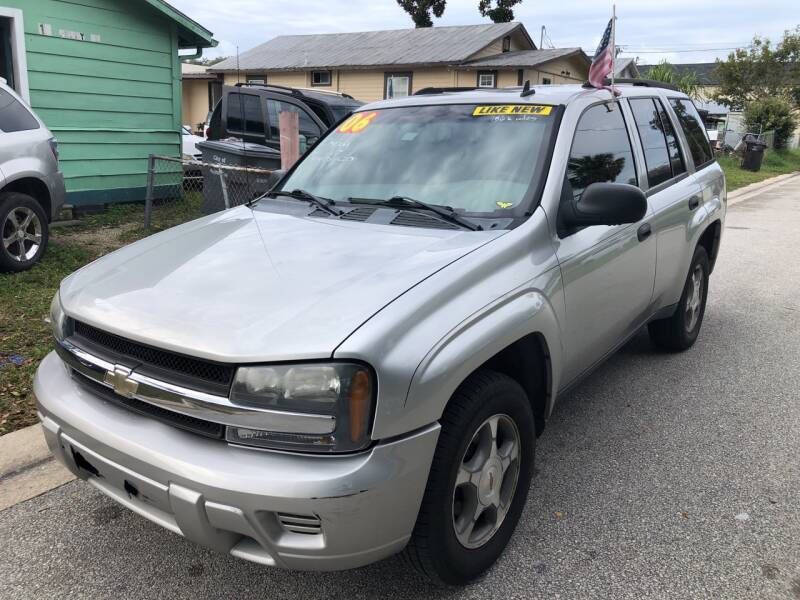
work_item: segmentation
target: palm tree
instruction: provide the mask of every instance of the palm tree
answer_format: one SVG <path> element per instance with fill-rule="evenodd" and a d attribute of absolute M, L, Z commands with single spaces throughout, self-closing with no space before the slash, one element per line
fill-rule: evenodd
<path fill-rule="evenodd" d="M 699 83 L 695 72 L 688 72 L 682 75 L 678 73 L 674 66 L 664 59 L 661 62 L 650 69 L 647 77 L 648 79 L 662 82 L 674 85 L 693 99 L 697 99 L 699 94 Z"/>

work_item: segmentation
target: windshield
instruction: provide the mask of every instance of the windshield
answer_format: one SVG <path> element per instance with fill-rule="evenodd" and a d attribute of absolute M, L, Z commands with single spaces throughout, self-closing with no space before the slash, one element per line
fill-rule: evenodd
<path fill-rule="evenodd" d="M 540 176 L 555 117 L 555 107 L 539 105 L 445 105 L 393 108 L 356 113 L 316 145 L 283 184 L 283 190 L 302 189 L 319 196 L 345 202 L 352 198 L 382 200 L 403 196 L 472 213 L 508 217 L 525 201 L 527 192 Z"/>

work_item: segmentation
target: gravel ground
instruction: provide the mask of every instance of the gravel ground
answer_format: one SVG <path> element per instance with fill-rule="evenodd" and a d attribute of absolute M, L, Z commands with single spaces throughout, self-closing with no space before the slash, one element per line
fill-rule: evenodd
<path fill-rule="evenodd" d="M 800 178 L 731 208 L 701 337 L 694 348 L 681 355 L 654 352 L 645 334 L 640 335 L 559 404 L 538 447 L 538 470 L 519 528 L 502 560 L 481 581 L 464 589 L 440 590 L 429 587 L 394 560 L 343 573 L 293 573 L 271 570 L 204 550 L 123 509 L 79 481 L 0 513 L 0 596 L 18 598 L 67 597 L 112 598 L 404 598 L 771 598 L 800 599 L 800 259 Z"/>

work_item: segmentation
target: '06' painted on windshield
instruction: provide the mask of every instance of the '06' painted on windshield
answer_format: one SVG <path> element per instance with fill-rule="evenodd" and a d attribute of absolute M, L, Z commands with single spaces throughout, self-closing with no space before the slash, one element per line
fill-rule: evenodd
<path fill-rule="evenodd" d="M 353 115 L 342 124 L 336 131 L 340 133 L 358 133 L 364 130 L 379 114 L 377 111 L 366 113 L 358 113 Z"/>

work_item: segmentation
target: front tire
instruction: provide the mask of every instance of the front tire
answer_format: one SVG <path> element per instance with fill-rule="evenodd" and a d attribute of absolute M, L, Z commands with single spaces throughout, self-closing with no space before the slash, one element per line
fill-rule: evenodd
<path fill-rule="evenodd" d="M 0 194 L 0 272 L 16 272 L 29 269 L 37 263 L 44 254 L 49 235 L 47 218 L 40 204 L 33 197 L 17 192 L 8 192 Z"/>
<path fill-rule="evenodd" d="M 459 388 L 450 401 L 440 422 L 442 427 L 427 486 L 413 534 L 403 554 L 415 569 L 438 585 L 462 585 L 480 576 L 500 557 L 515 529 L 526 500 L 533 472 L 535 445 L 535 425 L 530 403 L 522 387 L 508 376 L 490 370 L 481 370 L 469 377 Z"/>
<path fill-rule="evenodd" d="M 648 323 L 649 334 L 652 342 L 657 346 L 669 351 L 678 352 L 686 350 L 694 344 L 699 334 L 704 315 L 707 298 L 710 268 L 707 253 L 704 247 L 698 246 L 695 250 L 679 304 L 673 316 L 669 318 Z"/>

